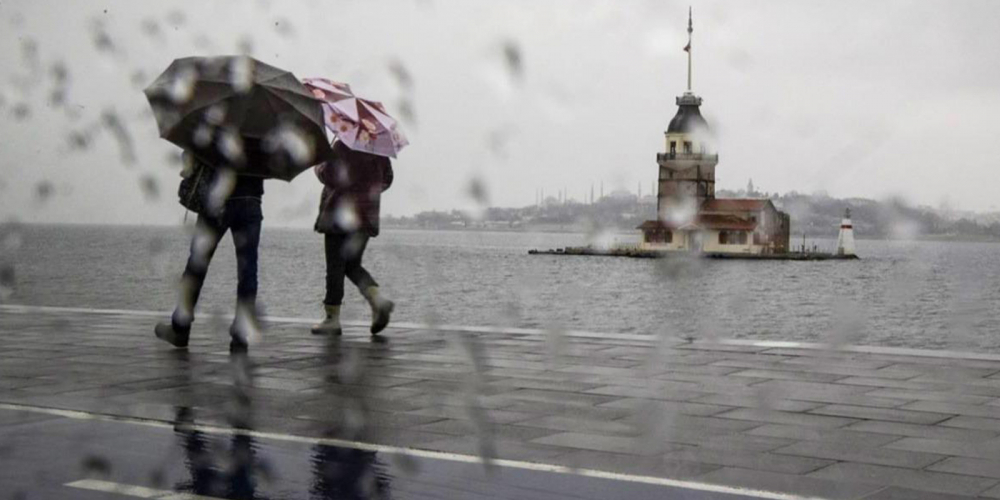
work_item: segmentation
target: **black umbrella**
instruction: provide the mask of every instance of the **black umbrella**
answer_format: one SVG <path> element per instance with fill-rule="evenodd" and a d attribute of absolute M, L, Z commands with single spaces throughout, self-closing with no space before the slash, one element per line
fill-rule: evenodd
<path fill-rule="evenodd" d="M 161 137 L 189 151 L 209 165 L 234 167 L 242 175 L 252 175 L 289 181 L 307 168 L 322 161 L 330 149 L 324 128 L 323 113 L 320 102 L 291 73 L 244 56 L 225 56 L 221 57 L 189 57 L 175 60 L 144 92 L 152 107 Z"/>

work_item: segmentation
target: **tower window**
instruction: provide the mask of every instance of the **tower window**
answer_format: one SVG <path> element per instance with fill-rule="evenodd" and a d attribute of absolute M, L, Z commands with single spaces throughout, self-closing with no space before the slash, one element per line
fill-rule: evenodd
<path fill-rule="evenodd" d="M 676 141 L 671 141 L 669 147 L 669 151 L 671 155 L 677 154 L 676 153 Z"/>
<path fill-rule="evenodd" d="M 691 154 L 692 152 L 692 143 L 689 141 L 685 141 L 684 144 L 684 153 L 687 154 Z"/>

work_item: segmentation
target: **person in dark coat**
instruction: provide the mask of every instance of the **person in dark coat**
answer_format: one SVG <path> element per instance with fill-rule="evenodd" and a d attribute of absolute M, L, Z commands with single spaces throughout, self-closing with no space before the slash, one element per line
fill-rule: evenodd
<path fill-rule="evenodd" d="M 362 258 L 369 239 L 379 235 L 379 214 L 381 193 L 389 188 L 394 177 L 389 158 L 349 149 L 340 141 L 333 146 L 329 159 L 315 168 L 317 176 L 324 186 L 320 202 L 319 213 L 313 229 L 324 235 L 326 266 L 326 293 L 324 301 L 325 319 L 311 329 L 314 334 L 342 334 L 339 318 L 344 291 L 345 276 L 355 284 L 372 308 L 371 334 L 378 334 L 388 325 L 395 304 L 380 295 L 379 286 L 362 264 Z"/>
<path fill-rule="evenodd" d="M 230 330 L 231 339 L 230 348 L 231 352 L 245 352 L 249 344 L 261 334 L 256 315 L 256 301 L 258 289 L 258 253 L 262 224 L 262 200 L 264 189 L 262 177 L 239 175 L 231 168 L 211 168 L 212 198 L 198 215 L 195 233 L 192 239 L 189 257 L 181 278 L 179 299 L 170 321 L 157 324 L 154 330 L 156 336 L 176 347 L 183 348 L 187 346 L 196 306 L 213 256 L 218 245 L 227 232 L 231 232 L 236 253 L 238 281 L 236 314 Z M 199 160 L 186 151 L 184 156 L 190 166 Z M 255 146 L 247 145 L 248 151 Z"/>

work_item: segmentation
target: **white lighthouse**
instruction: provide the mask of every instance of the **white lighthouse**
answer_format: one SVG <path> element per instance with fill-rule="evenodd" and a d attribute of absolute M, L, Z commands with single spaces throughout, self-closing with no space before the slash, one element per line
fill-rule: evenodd
<path fill-rule="evenodd" d="M 852 221 L 850 217 L 850 209 L 847 208 L 839 230 L 837 245 L 837 255 L 853 256 L 856 255 Z"/>

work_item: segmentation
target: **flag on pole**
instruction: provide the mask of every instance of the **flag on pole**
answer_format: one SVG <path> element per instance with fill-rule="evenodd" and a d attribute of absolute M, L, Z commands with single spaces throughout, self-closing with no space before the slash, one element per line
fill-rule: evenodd
<path fill-rule="evenodd" d="M 690 52 L 691 48 L 691 44 L 690 42 L 682 49 L 686 52 Z"/>

